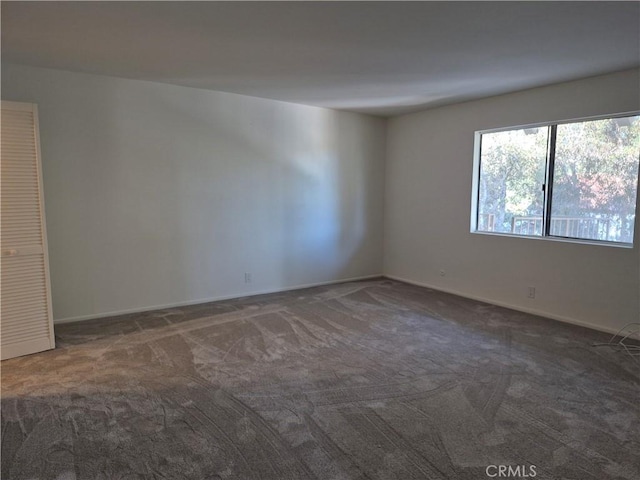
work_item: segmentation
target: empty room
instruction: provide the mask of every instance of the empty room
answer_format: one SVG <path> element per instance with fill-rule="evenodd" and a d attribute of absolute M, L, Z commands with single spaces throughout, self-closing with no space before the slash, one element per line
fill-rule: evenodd
<path fill-rule="evenodd" d="M 479 479 L 636 480 L 640 478 L 640 232 L 638 183 L 640 156 L 640 2 L 290 1 L 1 2 L 1 47 L 1 471 L 2 480 L 159 479 L 220 480 Z"/>

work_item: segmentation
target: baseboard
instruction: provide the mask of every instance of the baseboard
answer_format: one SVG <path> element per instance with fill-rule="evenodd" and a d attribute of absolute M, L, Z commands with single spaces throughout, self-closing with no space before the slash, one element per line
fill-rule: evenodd
<path fill-rule="evenodd" d="M 176 303 L 155 305 L 143 307 L 78 316 L 59 319 L 54 319 L 54 324 L 61 324 L 89 320 L 142 312 L 187 306 L 245 297 L 274 293 L 285 292 L 320 286 L 367 280 L 378 278 L 383 278 L 382 274 L 370 275 L 305 284 L 298 285 L 279 288 L 233 294 L 229 295 L 205 298 Z"/>
<path fill-rule="evenodd" d="M 606 327 L 592 323 L 586 322 L 540 310 L 519 306 L 475 295 L 473 295 L 453 289 L 448 289 L 441 286 L 436 286 L 421 282 L 412 280 L 394 275 L 384 274 L 383 276 L 386 278 L 434 290 L 452 294 L 466 298 L 471 299 L 521 312 L 536 315 L 558 321 L 575 325 L 607 333 L 614 334 L 619 332 L 619 329 Z M 632 337 L 635 337 L 639 334 L 633 334 Z"/>
<path fill-rule="evenodd" d="M 164 304 L 79 316 L 53 320 L 55 324 L 61 324 L 89 320 L 142 312 L 187 306 L 232 299 L 281 292 L 291 291 L 320 286 L 367 280 L 378 278 L 386 278 L 459 296 L 506 308 L 547 318 L 558 321 L 612 334 L 617 333 L 619 329 L 611 328 L 555 314 L 541 310 L 511 304 L 475 295 L 460 291 L 409 279 L 395 275 L 385 274 L 368 275 L 285 287 L 206 298 L 168 304 Z M 639 335 L 631 335 L 636 337 Z"/>

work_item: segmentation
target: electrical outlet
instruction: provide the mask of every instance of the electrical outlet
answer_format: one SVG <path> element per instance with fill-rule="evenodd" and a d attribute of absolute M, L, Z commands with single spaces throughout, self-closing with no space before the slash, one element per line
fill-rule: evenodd
<path fill-rule="evenodd" d="M 250 284 L 252 280 L 251 277 L 251 273 L 244 273 L 244 280 L 245 284 Z"/>
<path fill-rule="evenodd" d="M 528 298 L 534 299 L 536 295 L 536 288 L 532 286 L 531 285 L 528 289 Z"/>

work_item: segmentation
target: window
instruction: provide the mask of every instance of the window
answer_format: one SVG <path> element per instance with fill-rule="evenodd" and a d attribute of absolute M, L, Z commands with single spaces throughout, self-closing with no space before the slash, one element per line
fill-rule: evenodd
<path fill-rule="evenodd" d="M 476 177 L 472 218 L 472 231 L 541 237 L 550 237 L 631 244 L 633 240 L 640 157 L 640 115 L 618 117 L 476 133 Z"/>

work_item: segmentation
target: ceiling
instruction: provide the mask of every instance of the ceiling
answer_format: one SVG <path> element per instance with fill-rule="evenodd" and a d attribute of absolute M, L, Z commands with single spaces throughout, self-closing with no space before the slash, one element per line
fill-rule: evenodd
<path fill-rule="evenodd" d="M 168 83 L 380 115 L 391 115 L 640 66 L 640 2 L 588 2 L 2 2 L 2 61 L 14 63 Z"/>

